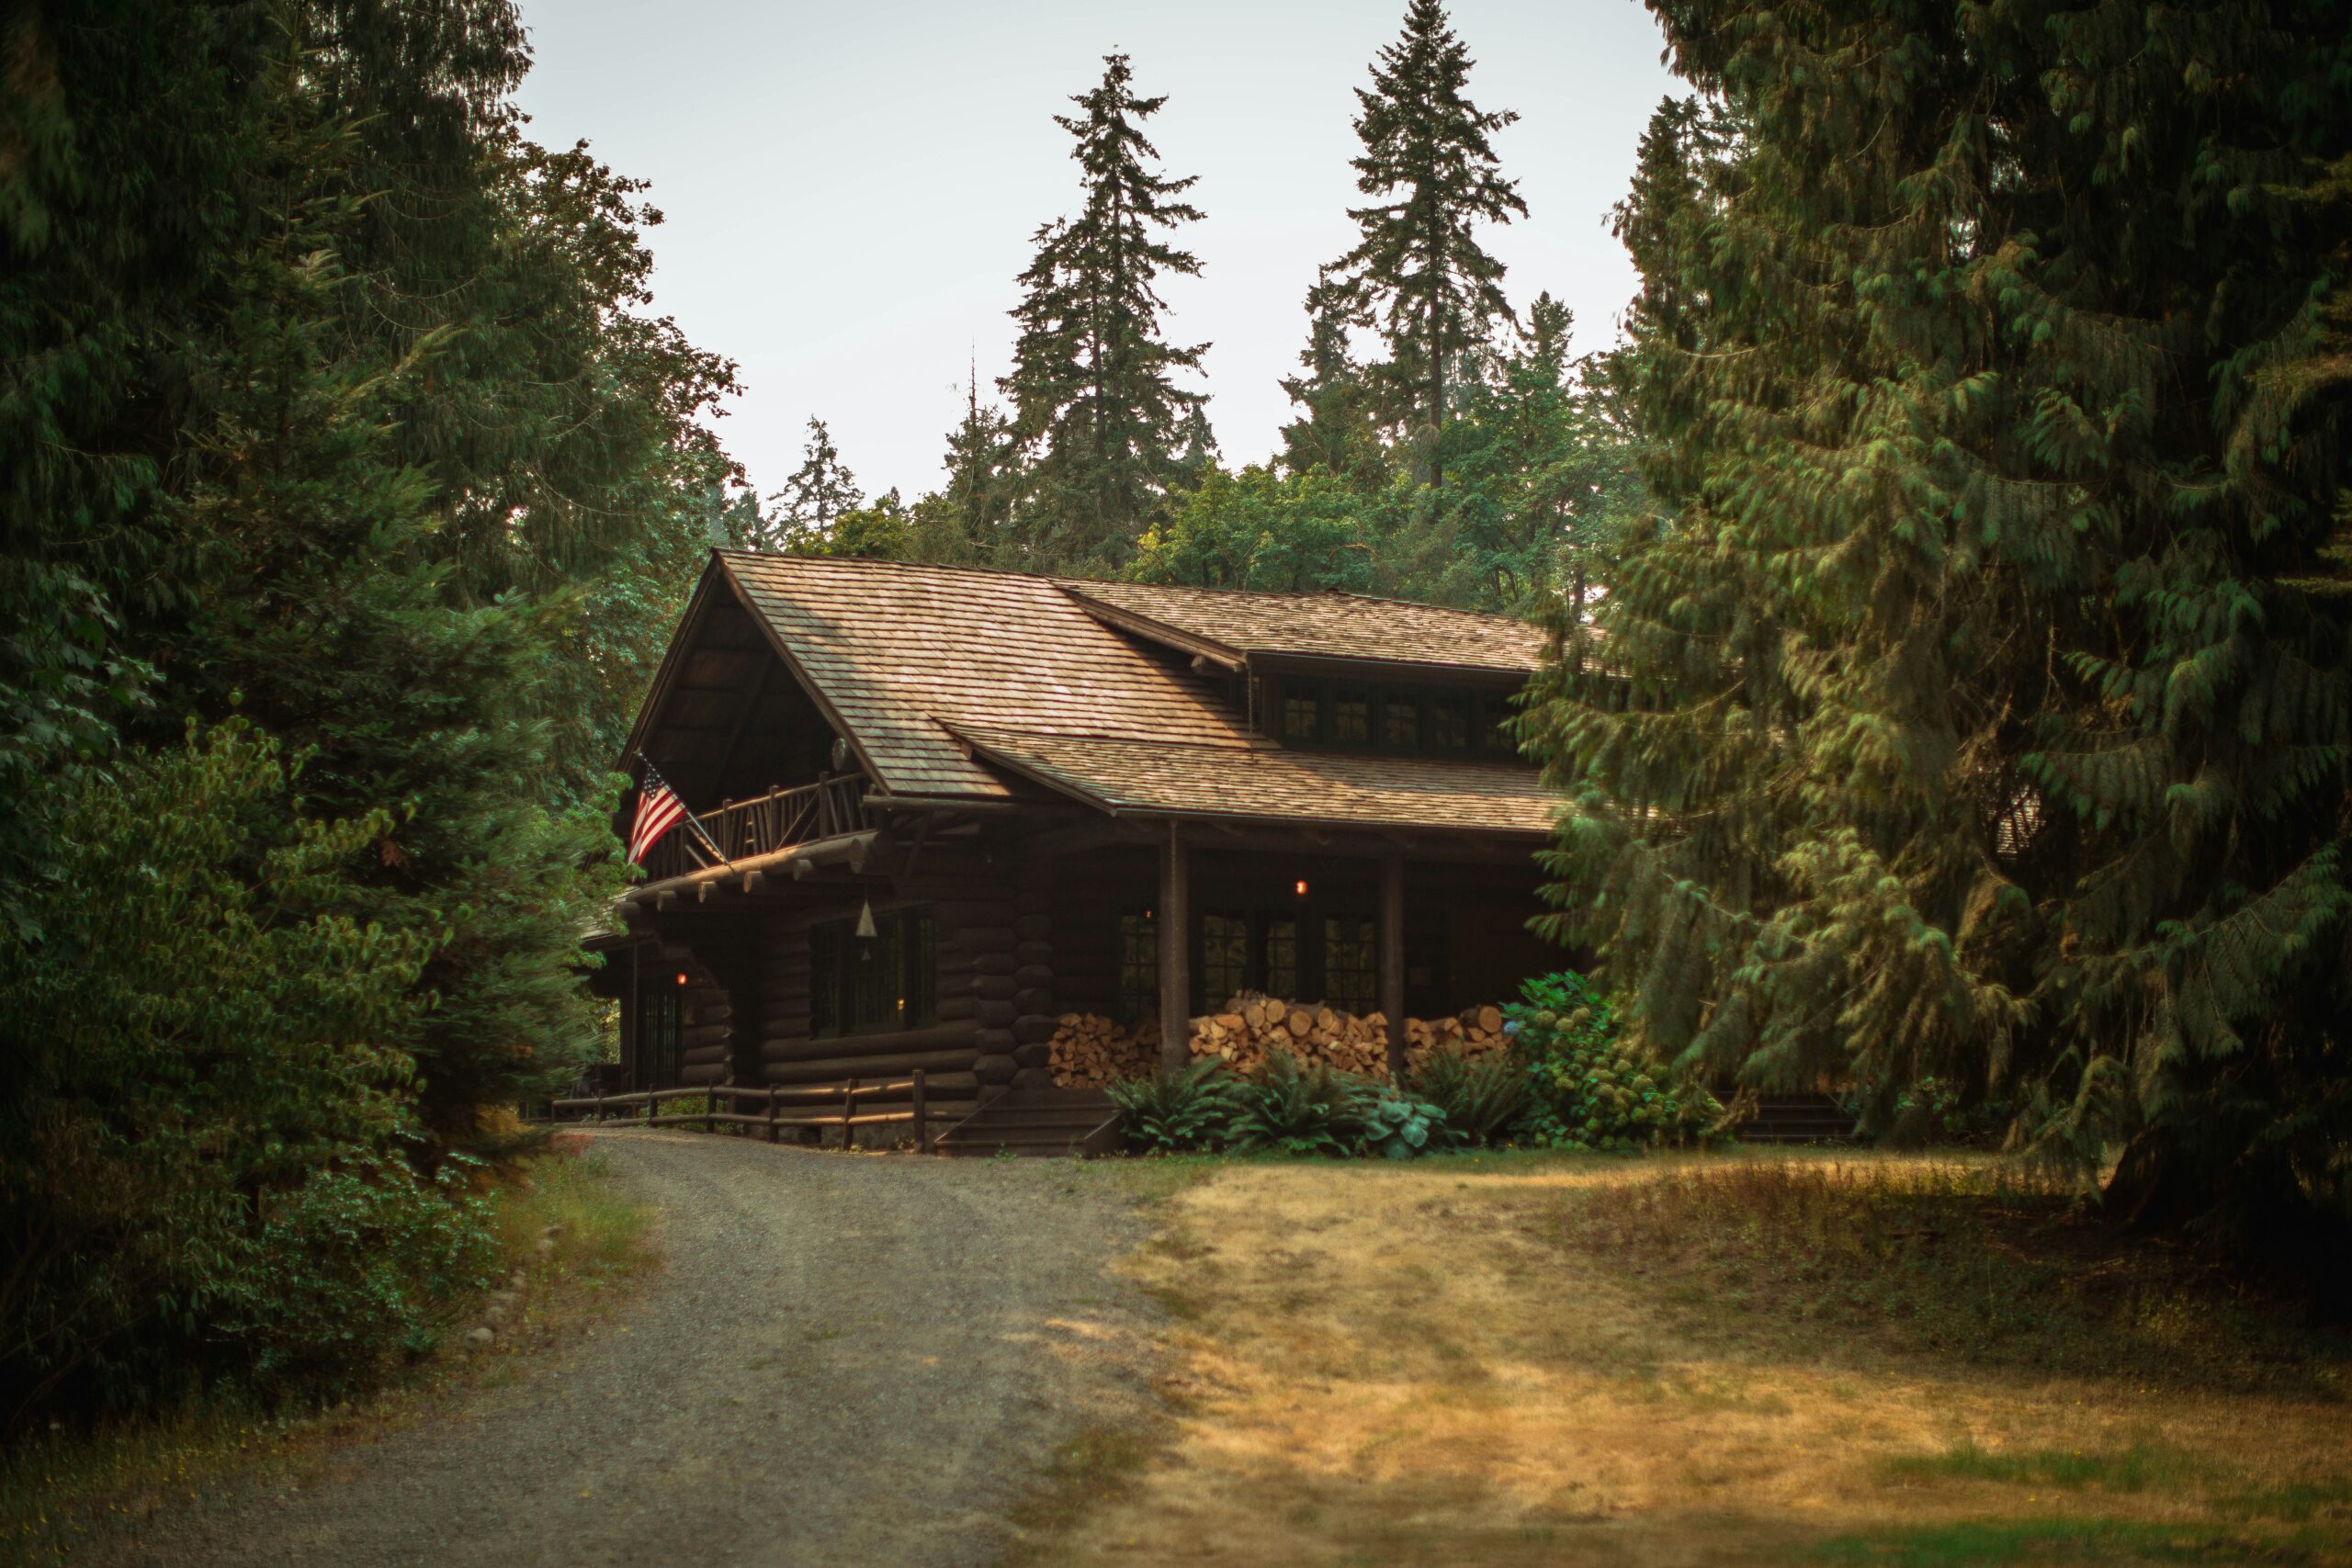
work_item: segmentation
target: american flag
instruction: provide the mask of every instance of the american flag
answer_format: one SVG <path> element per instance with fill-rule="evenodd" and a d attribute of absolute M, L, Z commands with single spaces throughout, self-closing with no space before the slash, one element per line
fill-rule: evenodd
<path fill-rule="evenodd" d="M 638 864 L 663 835 L 680 820 L 690 816 L 684 804 L 650 761 L 646 763 L 628 846 L 628 862 Z"/>

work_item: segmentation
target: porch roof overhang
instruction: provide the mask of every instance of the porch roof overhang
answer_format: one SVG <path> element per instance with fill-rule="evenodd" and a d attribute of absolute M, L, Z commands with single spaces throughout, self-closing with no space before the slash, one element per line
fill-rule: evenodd
<path fill-rule="evenodd" d="M 690 895 L 698 901 L 715 890 L 732 884 L 751 892 L 768 877 L 778 873 L 797 878 L 821 868 L 844 864 L 858 871 L 886 845 L 887 829 L 874 829 L 801 842 L 631 887 L 620 897 L 625 907 L 662 907 L 665 901 Z"/>

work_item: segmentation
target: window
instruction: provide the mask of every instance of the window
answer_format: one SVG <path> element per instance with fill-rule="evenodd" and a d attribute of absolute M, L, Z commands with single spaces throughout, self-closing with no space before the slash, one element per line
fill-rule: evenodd
<path fill-rule="evenodd" d="M 1270 995 L 1285 999 L 1296 998 L 1299 989 L 1299 926 L 1296 919 L 1271 918 L 1265 921 L 1263 989 Z"/>
<path fill-rule="evenodd" d="M 1486 726 L 1485 747 L 1491 754 L 1505 758 L 1516 758 L 1519 754 L 1518 741 L 1509 729 L 1516 715 L 1505 699 L 1496 695 L 1481 703 L 1481 716 Z"/>
<path fill-rule="evenodd" d="M 1431 750 L 1461 752 L 1468 750 L 1474 732 L 1474 703 L 1470 695 L 1463 693 L 1441 692 L 1432 694 L 1430 703 L 1429 743 Z"/>
<path fill-rule="evenodd" d="M 1287 690 L 1283 700 L 1283 733 L 1285 739 L 1311 742 L 1321 739 L 1319 693 L 1310 688 L 1305 694 Z"/>
<path fill-rule="evenodd" d="M 1421 747 L 1419 694 L 1409 691 L 1390 691 L 1383 695 L 1380 740 L 1384 750 L 1418 750 Z"/>
<path fill-rule="evenodd" d="M 1157 1018 L 1159 978 L 1158 934 L 1151 912 L 1122 914 L 1119 920 L 1119 968 L 1118 1002 L 1125 1021 L 1133 1025 Z"/>
<path fill-rule="evenodd" d="M 1375 921 L 1361 917 L 1330 916 L 1324 919 L 1325 1003 L 1334 1008 L 1358 1013 L 1370 1012 L 1377 1004 L 1376 939 Z"/>
<path fill-rule="evenodd" d="M 811 1033 L 820 1037 L 888 1032 L 928 1026 L 937 1021 L 936 994 L 935 920 L 928 908 L 876 913 L 873 937 L 858 937 L 854 919 L 820 922 L 810 927 Z"/>
<path fill-rule="evenodd" d="M 1370 692 L 1363 687 L 1341 685 L 1334 687 L 1326 741 L 1335 745 L 1368 745 L 1372 739 Z"/>
<path fill-rule="evenodd" d="M 1508 694 L 1499 688 L 1380 687 L 1295 678 L 1285 681 L 1282 701 L 1282 739 L 1295 745 L 1518 759 L 1518 746 L 1502 727 L 1517 716 Z"/>
<path fill-rule="evenodd" d="M 639 975 L 634 1031 L 635 1073 L 639 1089 L 660 1089 L 676 1086 L 681 1069 L 682 989 L 667 971 L 656 971 L 654 975 Z"/>
<path fill-rule="evenodd" d="M 1250 922 L 1247 915 L 1212 913 L 1202 916 L 1201 946 L 1201 985 L 1204 1008 L 1216 1010 L 1238 991 L 1247 988 L 1250 982 Z"/>

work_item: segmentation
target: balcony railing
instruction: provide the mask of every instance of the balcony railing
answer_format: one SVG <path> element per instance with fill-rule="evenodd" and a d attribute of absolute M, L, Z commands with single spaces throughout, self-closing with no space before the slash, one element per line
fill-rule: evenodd
<path fill-rule="evenodd" d="M 789 789 L 780 788 L 746 801 L 729 803 L 699 818 L 727 861 L 739 862 L 804 842 L 865 830 L 873 824 L 863 800 L 865 779 L 854 774 Z M 660 881 L 720 863 L 689 824 L 682 821 L 651 848 L 644 862 L 650 880 Z"/>

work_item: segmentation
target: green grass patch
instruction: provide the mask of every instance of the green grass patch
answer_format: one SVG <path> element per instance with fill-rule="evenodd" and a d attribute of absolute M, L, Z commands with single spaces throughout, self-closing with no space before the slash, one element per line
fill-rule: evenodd
<path fill-rule="evenodd" d="M 1888 1474 L 1904 1480 L 1982 1482 L 2055 1491 L 2096 1490 L 2132 1495 L 2159 1487 L 2169 1490 L 2201 1484 L 2212 1479 L 2212 1468 L 2181 1450 L 2140 1444 L 2112 1454 L 2058 1449 L 1987 1450 L 1965 1440 L 1939 1454 L 1897 1456 L 1884 1462 Z"/>
<path fill-rule="evenodd" d="M 1978 1568 L 2014 1563 L 2143 1563 L 2299 1562 L 2312 1560 L 2307 1544 L 2221 1534 L 2209 1527 L 2160 1525 L 2135 1521 L 2053 1519 L 2038 1521 L 1978 1521 L 1843 1536 L 1814 1546 L 1806 1555 L 1829 1562 L 1871 1564 L 1875 1568 Z"/>

